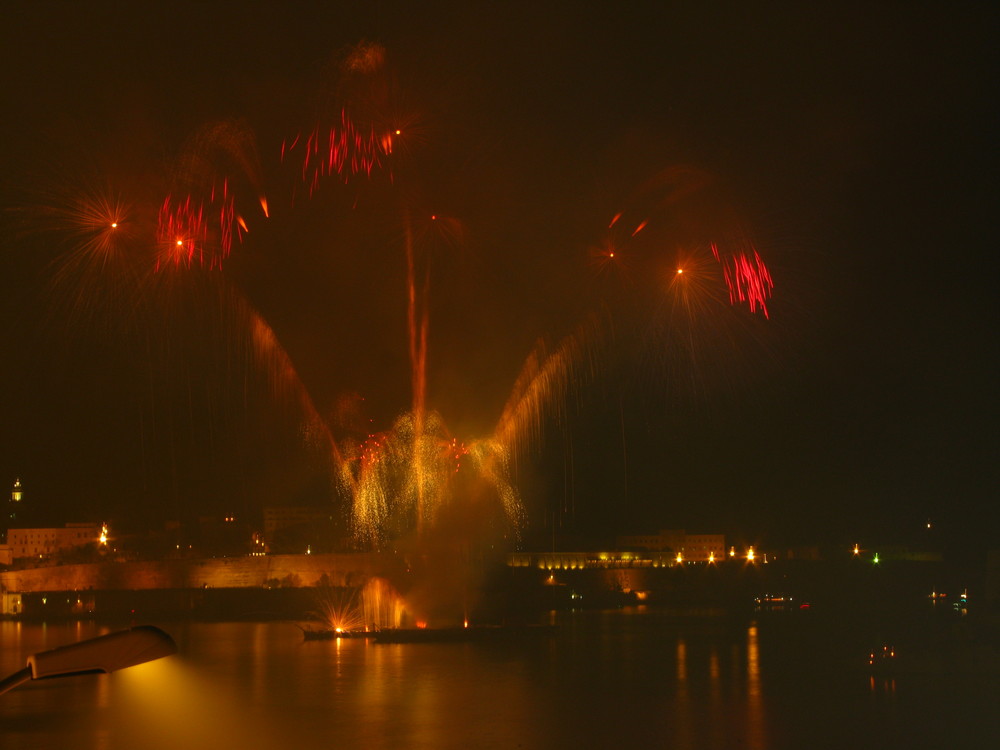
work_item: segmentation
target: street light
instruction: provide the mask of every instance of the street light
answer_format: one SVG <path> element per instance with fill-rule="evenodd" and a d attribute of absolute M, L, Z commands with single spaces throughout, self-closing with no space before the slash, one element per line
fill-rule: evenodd
<path fill-rule="evenodd" d="M 38 653 L 28 657 L 26 667 L 0 681 L 0 695 L 30 680 L 94 673 L 108 673 L 164 657 L 176 653 L 176 645 L 171 636 L 155 626 L 139 626 Z"/>

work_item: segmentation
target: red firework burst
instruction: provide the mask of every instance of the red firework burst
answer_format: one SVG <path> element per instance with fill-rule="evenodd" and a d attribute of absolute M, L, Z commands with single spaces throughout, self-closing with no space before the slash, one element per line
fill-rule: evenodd
<path fill-rule="evenodd" d="M 281 151 L 281 162 L 294 153 L 301 153 L 301 180 L 308 187 L 310 196 L 318 189 L 321 180 L 335 175 L 346 182 L 352 176 L 363 175 L 370 177 L 374 170 L 383 167 L 392 151 L 394 135 L 390 132 L 378 132 L 373 126 L 366 131 L 358 127 L 342 108 L 340 124 L 323 129 L 318 125 L 303 139 L 300 133 L 290 143 L 283 141 Z"/>
<path fill-rule="evenodd" d="M 169 194 L 161 205 L 158 217 L 157 240 L 163 249 L 155 264 L 158 271 L 167 263 L 189 266 L 194 263 L 212 268 L 221 268 L 222 263 L 231 253 L 234 236 L 241 241 L 247 225 L 242 217 L 236 213 L 234 199 L 229 189 L 228 180 L 223 179 L 220 190 L 214 184 L 207 199 L 199 200 L 190 195 L 180 200 Z"/>
<path fill-rule="evenodd" d="M 714 242 L 711 247 L 715 258 L 723 268 L 723 275 L 729 291 L 731 305 L 747 303 L 751 313 L 755 313 L 758 307 L 765 317 L 769 319 L 767 301 L 771 296 L 773 281 L 769 271 L 756 250 L 751 248 L 752 256 L 743 251 L 726 255 L 722 255 Z"/>

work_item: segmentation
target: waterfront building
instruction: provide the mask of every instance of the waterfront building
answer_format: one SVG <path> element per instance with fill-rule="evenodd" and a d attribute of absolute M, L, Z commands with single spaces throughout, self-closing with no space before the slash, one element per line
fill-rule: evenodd
<path fill-rule="evenodd" d="M 106 529 L 102 523 L 67 523 L 64 527 L 46 528 L 9 528 L 7 546 L 11 559 L 48 557 L 55 553 L 90 544 L 99 544 Z"/>
<path fill-rule="evenodd" d="M 507 566 L 514 568 L 537 568 L 545 570 L 567 570 L 670 567 L 675 562 L 671 554 L 651 553 L 639 553 L 624 551 L 581 552 L 514 552 L 507 555 Z"/>
<path fill-rule="evenodd" d="M 617 542 L 618 549 L 641 549 L 662 554 L 670 552 L 673 556 L 680 555 L 684 561 L 695 561 L 722 560 L 726 554 L 725 536 L 721 534 L 690 534 L 683 530 L 664 529 L 657 534 L 638 535 L 618 537 Z"/>

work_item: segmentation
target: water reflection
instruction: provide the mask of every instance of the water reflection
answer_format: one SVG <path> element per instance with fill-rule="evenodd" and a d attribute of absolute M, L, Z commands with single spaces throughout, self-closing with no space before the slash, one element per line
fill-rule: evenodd
<path fill-rule="evenodd" d="M 235 747 L 280 747 L 279 737 L 272 735 L 265 716 L 258 711 L 249 711 L 239 693 L 232 690 L 230 682 L 207 673 L 184 658 L 168 658 L 145 664 L 115 674 L 114 696 L 116 704 L 112 722 L 115 730 L 113 747 L 140 747 L 152 750 Z"/>
<path fill-rule="evenodd" d="M 870 691 L 873 693 L 895 693 L 896 689 L 896 680 L 893 678 L 876 678 L 873 674 L 870 678 Z"/>
<path fill-rule="evenodd" d="M 747 735 L 749 748 L 767 748 L 767 737 L 761 685 L 760 660 L 758 633 L 757 623 L 751 623 L 747 630 Z"/>
<path fill-rule="evenodd" d="M 679 638 L 677 643 L 676 650 L 677 668 L 676 673 L 678 683 L 684 683 L 687 678 L 687 668 L 686 645 L 683 638 Z"/>
<path fill-rule="evenodd" d="M 927 712 L 914 695 L 940 695 L 938 680 L 904 684 L 816 660 L 815 642 L 775 636 L 774 623 L 629 611 L 562 613 L 553 620 L 561 629 L 556 637 L 501 644 L 375 644 L 362 639 L 306 642 L 295 625 L 239 623 L 164 625 L 178 643 L 179 655 L 109 675 L 32 683 L 0 699 L 0 729 L 3 750 L 68 747 L 78 750 L 166 749 L 203 750 L 233 747 L 357 748 L 436 748 L 668 747 L 680 749 L 842 746 L 857 729 L 872 737 L 904 736 Z M 28 654 L 101 633 L 93 624 L 45 626 L 0 622 L 0 661 L 7 674 L 22 667 Z M 965 687 L 951 683 L 947 694 L 968 707 L 963 716 L 990 716 L 989 693 L 980 683 Z M 836 678 L 819 680 L 798 668 L 806 656 Z"/>
<path fill-rule="evenodd" d="M 674 726 L 675 741 L 678 747 L 691 747 L 694 740 L 694 723 L 692 715 L 691 697 L 688 684 L 687 645 L 683 637 L 678 637 L 676 648 L 676 670 L 677 688 L 671 713 L 674 717 Z"/>

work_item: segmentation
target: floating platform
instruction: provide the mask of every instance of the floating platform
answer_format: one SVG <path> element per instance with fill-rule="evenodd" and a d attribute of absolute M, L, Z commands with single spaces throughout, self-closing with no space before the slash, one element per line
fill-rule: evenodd
<path fill-rule="evenodd" d="M 375 631 L 344 630 L 326 629 L 312 629 L 302 628 L 304 640 L 311 641 L 334 640 L 340 638 L 371 638 L 375 636 Z"/>

